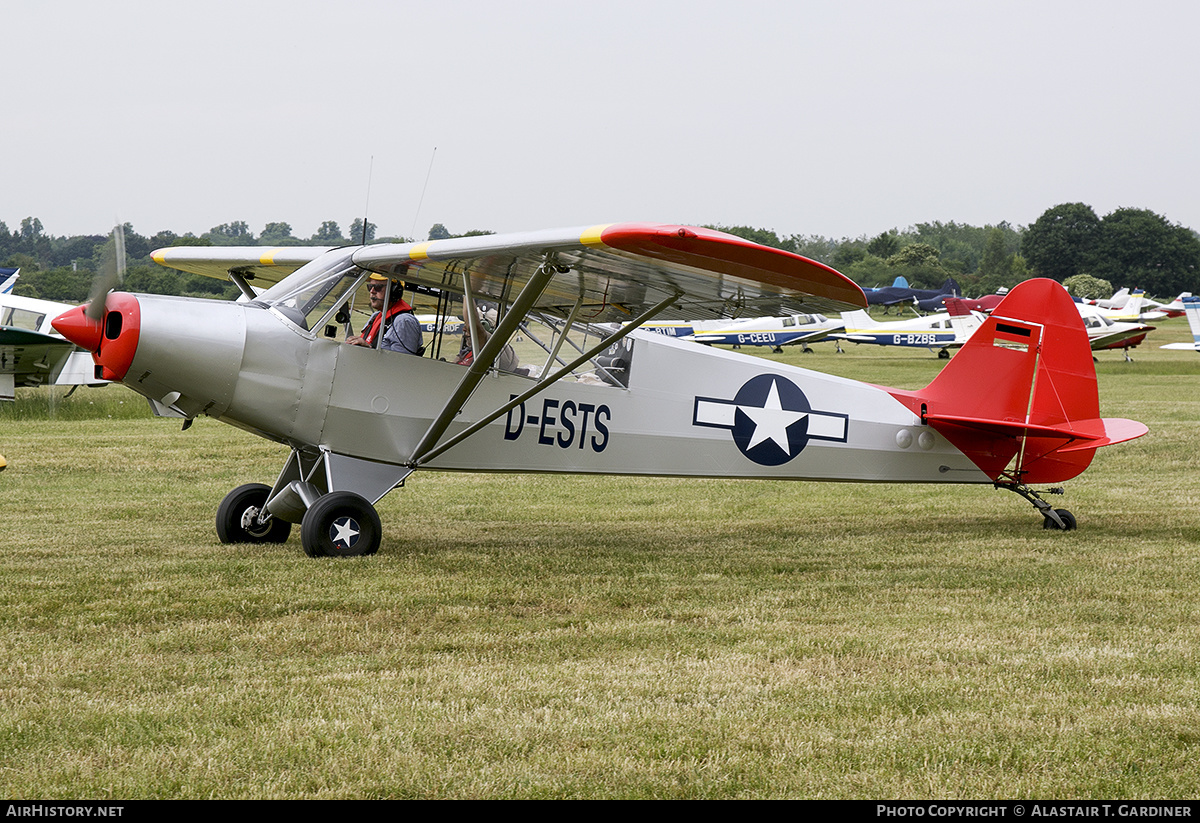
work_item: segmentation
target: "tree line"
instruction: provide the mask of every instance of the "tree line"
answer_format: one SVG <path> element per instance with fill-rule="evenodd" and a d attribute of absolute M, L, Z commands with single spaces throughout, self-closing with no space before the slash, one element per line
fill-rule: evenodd
<path fill-rule="evenodd" d="M 1085 203 L 1066 203 L 1047 209 L 1030 227 L 1014 227 L 1006 222 L 980 227 L 952 222 L 919 223 L 903 230 L 893 228 L 874 236 L 835 239 L 814 235 L 779 235 L 773 230 L 743 226 L 708 226 L 766 245 L 784 249 L 830 265 L 866 288 L 890 285 L 900 275 L 917 288 L 936 288 L 948 277 L 957 279 L 965 295 L 978 296 L 1013 286 L 1029 277 L 1047 277 L 1060 281 L 1099 283 L 1101 291 L 1127 286 L 1165 297 L 1184 291 L 1200 293 L 1200 235 L 1149 210 L 1121 208 L 1101 218 Z M 287 222 L 269 222 L 256 237 L 244 220 L 221 224 L 200 235 L 161 231 L 151 236 L 139 235 L 129 223 L 124 226 L 128 267 L 125 284 L 128 291 L 232 298 L 238 293 L 232 284 L 162 268 L 148 257 L 155 248 L 179 245 L 343 245 L 352 243 L 411 242 L 411 238 L 377 236 L 377 226 L 356 217 L 344 235 L 337 221 L 324 221 L 312 237 L 297 238 Z M 48 235 L 39 219 L 27 216 L 12 232 L 0 221 L 0 265 L 23 269 L 15 293 L 65 302 L 86 301 L 91 281 L 109 237 L 105 234 L 65 237 Z M 427 240 L 492 233 L 478 229 L 454 235 L 441 222 L 431 227 Z"/>

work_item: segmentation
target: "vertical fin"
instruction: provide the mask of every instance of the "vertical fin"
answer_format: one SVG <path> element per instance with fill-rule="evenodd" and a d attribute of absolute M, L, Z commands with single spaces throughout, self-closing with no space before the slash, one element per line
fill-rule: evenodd
<path fill-rule="evenodd" d="M 1040 279 L 1023 282 L 1011 291 L 927 388 L 917 392 L 892 392 L 995 480 L 1014 470 L 1023 482 L 1057 482 L 1077 475 L 1089 465 L 1095 448 L 1063 448 L 1076 443 L 1080 432 L 1103 433 L 1094 365 L 1082 319 L 1062 286 L 1055 281 Z"/>

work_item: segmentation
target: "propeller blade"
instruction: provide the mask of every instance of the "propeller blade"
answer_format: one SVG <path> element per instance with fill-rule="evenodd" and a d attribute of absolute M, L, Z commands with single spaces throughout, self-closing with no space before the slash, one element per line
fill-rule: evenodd
<path fill-rule="evenodd" d="M 126 269 L 125 248 L 123 226 L 119 224 L 113 228 L 111 244 L 106 244 L 99 269 L 94 277 L 85 313 L 88 318 L 95 322 L 99 322 L 103 314 L 107 295 L 122 284 Z"/>

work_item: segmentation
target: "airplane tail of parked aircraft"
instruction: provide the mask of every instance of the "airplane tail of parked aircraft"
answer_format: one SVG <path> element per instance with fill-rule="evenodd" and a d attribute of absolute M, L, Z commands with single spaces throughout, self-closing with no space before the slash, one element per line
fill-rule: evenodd
<path fill-rule="evenodd" d="M 1192 343 L 1173 343 L 1160 346 L 1160 348 L 1174 350 L 1200 351 L 1200 298 L 1189 294 L 1180 296 L 1177 300 L 1184 308 L 1186 314 L 1193 339 Z"/>
<path fill-rule="evenodd" d="M 892 393 L 966 455 L 998 485 L 1020 491 L 1026 484 L 1062 482 L 1078 475 L 1089 465 L 1097 448 L 1129 440 L 1146 433 L 1147 428 L 1136 421 L 1100 418 L 1097 383 L 1090 349 L 1079 314 L 1065 290 L 1053 280 L 1031 280 L 1014 289 L 924 391 Z"/>
<path fill-rule="evenodd" d="M 840 313 L 842 319 L 847 330 L 857 330 L 870 329 L 884 325 L 870 317 L 867 311 L 861 309 L 852 311 Z"/>
<path fill-rule="evenodd" d="M 970 310 L 967 303 L 961 298 L 953 297 L 944 299 L 944 306 L 950 317 L 951 325 L 962 340 L 967 340 L 978 328 L 981 323 L 980 315 Z"/>

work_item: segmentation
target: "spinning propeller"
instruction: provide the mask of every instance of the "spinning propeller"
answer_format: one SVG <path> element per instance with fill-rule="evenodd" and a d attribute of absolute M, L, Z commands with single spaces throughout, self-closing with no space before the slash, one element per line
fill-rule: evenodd
<path fill-rule="evenodd" d="M 123 226 L 117 224 L 112 231 L 112 242 L 105 245 L 98 271 L 93 279 L 88 304 L 66 311 L 52 322 L 52 326 L 66 338 L 87 351 L 98 354 L 104 333 L 103 323 L 109 294 L 121 285 L 126 268 Z M 120 325 L 120 321 L 115 327 L 114 337 L 119 333 Z"/>
<path fill-rule="evenodd" d="M 88 303 L 84 313 L 93 322 L 99 323 L 103 316 L 107 295 L 121 285 L 126 271 L 125 244 L 123 225 L 117 224 L 112 231 L 112 243 L 105 246 L 102 256 L 101 264 L 93 280 Z"/>

